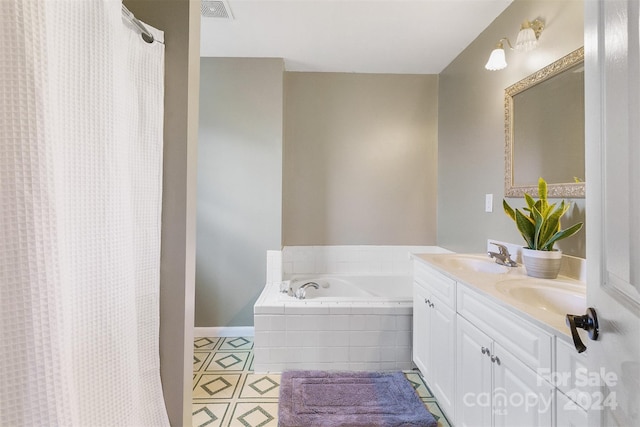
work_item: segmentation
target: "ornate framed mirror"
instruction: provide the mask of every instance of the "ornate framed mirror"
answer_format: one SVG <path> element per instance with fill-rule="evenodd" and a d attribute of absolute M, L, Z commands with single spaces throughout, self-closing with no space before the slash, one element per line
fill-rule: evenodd
<path fill-rule="evenodd" d="M 581 198 L 585 197 L 584 116 L 584 48 L 580 48 L 505 89 L 505 197 L 523 197 L 525 192 L 536 198 L 538 178 L 542 177 L 547 181 L 549 197 Z"/>

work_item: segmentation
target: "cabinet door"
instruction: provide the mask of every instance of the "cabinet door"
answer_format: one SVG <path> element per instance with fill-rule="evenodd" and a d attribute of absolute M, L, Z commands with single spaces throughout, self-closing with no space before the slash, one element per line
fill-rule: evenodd
<path fill-rule="evenodd" d="M 431 338 L 429 332 L 429 315 L 430 310 L 427 302 L 428 298 L 427 292 L 414 281 L 413 292 L 413 360 L 415 364 L 420 370 L 424 377 L 430 376 L 429 365 L 429 355 L 431 342 Z"/>
<path fill-rule="evenodd" d="M 539 375 L 528 367 L 498 344 L 494 342 L 494 351 L 491 356 L 498 358 L 493 362 L 494 382 L 493 399 L 494 423 L 495 427 L 511 427 L 515 426 L 544 427 L 553 425 L 553 408 L 555 404 L 555 389 Z"/>
<path fill-rule="evenodd" d="M 557 420 L 556 427 L 583 427 L 587 425 L 588 420 L 586 411 L 571 400 L 561 392 L 557 392 L 556 406 L 557 412 Z"/>
<path fill-rule="evenodd" d="M 430 358 L 431 362 L 430 377 L 430 384 L 433 392 L 443 410 L 455 423 L 454 416 L 455 380 L 455 350 L 456 338 L 455 321 L 456 313 L 436 297 L 432 295 L 430 299 L 432 304 L 430 307 L 430 327 L 432 340 Z"/>
<path fill-rule="evenodd" d="M 456 381 L 457 389 L 455 407 L 455 425 L 462 427 L 467 426 L 479 427 L 492 425 L 491 389 L 492 385 L 492 365 L 489 353 L 492 347 L 492 340 L 486 335 L 462 317 L 457 315 L 456 325 L 457 335 L 456 370 Z"/>

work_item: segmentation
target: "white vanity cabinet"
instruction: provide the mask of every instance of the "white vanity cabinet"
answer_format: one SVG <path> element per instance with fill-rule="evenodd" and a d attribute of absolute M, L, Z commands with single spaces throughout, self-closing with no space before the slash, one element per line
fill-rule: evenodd
<path fill-rule="evenodd" d="M 553 426 L 553 409 L 555 405 L 555 391 L 552 385 L 512 352 L 510 337 L 504 336 L 502 327 L 513 328 L 513 319 L 506 317 L 485 333 L 463 316 L 457 316 L 457 343 L 456 374 L 457 381 L 456 426 Z M 539 330 L 532 334 L 527 331 L 522 331 L 532 346 L 546 345 L 549 338 L 548 354 L 551 358 L 550 336 Z M 484 305 L 485 301 L 479 301 L 486 312 L 487 321 L 501 314 L 495 312 L 496 308 L 491 305 Z M 475 296 L 465 295 L 466 302 Z M 516 328 L 524 325 L 518 324 Z"/>
<path fill-rule="evenodd" d="M 455 346 L 455 281 L 427 267 L 421 263 L 414 262 L 413 309 L 413 361 L 422 373 L 427 383 L 446 415 L 452 419 L 454 414 L 455 378 L 454 374 Z"/>
<path fill-rule="evenodd" d="M 494 277 L 488 274 L 475 276 L 460 269 L 461 260 L 445 255 L 423 255 L 414 258 L 413 309 L 413 359 L 449 420 L 456 426 L 538 427 L 562 427 L 586 425 L 587 407 L 591 397 L 575 372 L 586 372 L 586 360 L 583 354 L 578 354 L 566 335 L 560 335 L 557 316 L 552 318 L 553 323 L 542 320 L 504 299 L 491 287 Z M 482 258 L 469 255 L 460 258 L 474 261 L 476 268 Z M 509 279 L 519 277 L 516 271 Z M 565 380 L 568 372 L 574 375 Z"/>

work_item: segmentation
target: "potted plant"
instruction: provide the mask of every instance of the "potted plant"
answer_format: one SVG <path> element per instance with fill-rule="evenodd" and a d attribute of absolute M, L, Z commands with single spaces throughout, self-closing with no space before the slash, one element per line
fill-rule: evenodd
<path fill-rule="evenodd" d="M 561 263 L 562 251 L 554 249 L 554 245 L 557 241 L 571 236 L 578 232 L 583 226 L 582 222 L 576 224 L 561 231 L 560 219 L 567 212 L 571 205 L 563 200 L 559 203 L 549 204 L 547 198 L 547 182 L 541 177 L 538 183 L 539 200 L 534 200 L 530 195 L 525 193 L 526 206 L 523 210 L 513 209 L 503 198 L 503 207 L 506 214 L 514 221 L 526 244 L 523 248 L 523 261 L 528 275 L 534 277 L 552 279 L 557 277 Z"/>

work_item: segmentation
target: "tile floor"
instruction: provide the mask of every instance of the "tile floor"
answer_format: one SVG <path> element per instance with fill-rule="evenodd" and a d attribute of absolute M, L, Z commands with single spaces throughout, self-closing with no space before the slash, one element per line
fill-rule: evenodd
<path fill-rule="evenodd" d="M 194 427 L 278 427 L 278 401 L 280 374 L 273 373 L 265 374 L 257 374 L 253 372 L 253 337 L 199 337 L 194 340 L 193 396 L 192 401 Z M 440 427 L 450 427 L 449 421 L 444 417 L 438 404 L 418 372 L 411 371 L 404 373 L 428 409 L 438 421 Z"/>

